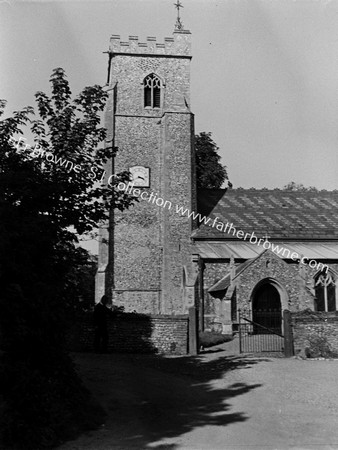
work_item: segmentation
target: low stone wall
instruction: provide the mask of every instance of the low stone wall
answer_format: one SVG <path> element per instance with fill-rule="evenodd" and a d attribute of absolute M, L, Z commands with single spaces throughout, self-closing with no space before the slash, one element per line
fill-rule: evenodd
<path fill-rule="evenodd" d="M 108 325 L 109 337 L 108 351 L 124 353 L 154 353 L 177 354 L 187 354 L 188 350 L 188 315 L 169 316 L 163 315 L 154 315 L 150 316 L 141 314 L 129 313 L 121 313 L 109 319 Z M 69 338 L 69 347 L 71 351 L 93 351 L 94 329 L 92 314 L 83 314 L 76 322 L 72 328 Z"/>
<path fill-rule="evenodd" d="M 309 348 L 311 356 L 317 356 L 314 354 L 318 352 L 318 356 L 327 356 L 331 353 L 334 354 L 338 354 L 338 312 L 316 312 L 309 310 L 305 310 L 297 313 L 291 313 L 295 355 L 296 354 Z M 326 355 L 319 353 L 327 353 Z"/>

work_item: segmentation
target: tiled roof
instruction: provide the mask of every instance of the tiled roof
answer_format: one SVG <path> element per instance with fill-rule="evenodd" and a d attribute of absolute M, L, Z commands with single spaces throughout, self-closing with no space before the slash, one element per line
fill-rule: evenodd
<path fill-rule="evenodd" d="M 259 245 L 240 239 L 235 240 L 196 240 L 193 247 L 193 253 L 198 254 L 205 260 L 229 260 L 232 256 L 237 260 L 245 260 L 254 258 L 266 251 L 262 245 L 262 241 Z M 281 259 L 290 259 L 290 255 L 294 253 L 305 256 L 310 259 L 338 261 L 338 240 L 326 240 L 314 241 L 310 240 L 302 241 L 275 240 L 275 246 L 274 253 L 278 255 Z"/>
<path fill-rule="evenodd" d="M 217 221 L 232 224 L 237 230 L 241 230 L 245 233 L 254 233 L 259 237 L 263 237 L 267 234 L 269 239 L 298 240 L 302 239 L 323 240 L 338 239 L 338 191 L 299 191 L 240 189 L 206 189 L 198 191 L 198 212 L 209 217 L 213 220 L 218 217 Z M 192 237 L 198 239 L 237 239 L 233 234 L 217 230 L 216 226 L 201 224 L 199 228 L 193 232 Z"/>

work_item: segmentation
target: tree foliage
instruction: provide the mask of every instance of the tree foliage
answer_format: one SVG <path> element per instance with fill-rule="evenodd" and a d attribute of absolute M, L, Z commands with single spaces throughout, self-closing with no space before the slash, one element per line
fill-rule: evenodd
<path fill-rule="evenodd" d="M 221 158 L 219 154 L 217 153 L 219 149 L 211 137 L 211 133 L 201 132 L 200 134 L 195 136 L 196 171 L 197 187 L 200 188 L 221 188 L 224 181 L 228 179 L 226 166 L 223 166 L 220 162 Z"/>
<path fill-rule="evenodd" d="M 100 414 L 94 419 L 89 407 L 89 396 L 77 376 L 65 349 L 67 324 L 78 300 L 87 306 L 90 299 L 79 283 L 88 282 L 96 261 L 91 261 L 86 251 L 77 247 L 77 234 L 89 233 L 103 220 L 107 219 L 109 207 L 124 209 L 130 205 L 132 199 L 115 188 L 118 182 L 129 180 L 129 172 L 115 176 L 110 185 L 100 185 L 97 181 L 102 173 L 105 161 L 114 155 L 114 149 L 105 147 L 106 130 L 100 126 L 100 115 L 104 108 L 107 95 L 100 86 L 87 87 L 73 100 L 64 71 L 59 68 L 53 71 L 51 78 L 51 97 L 41 91 L 36 94 L 38 117 L 34 117 L 34 110 L 30 107 L 13 113 L 12 117 L 0 120 L 0 310 L 1 346 L 4 350 L 0 372 L 0 392 L 5 406 L 1 407 L 0 429 L 2 438 L 8 445 L 36 449 L 52 445 L 65 438 L 70 430 L 78 430 L 92 420 L 94 425 L 100 420 Z M 35 146 L 21 145 L 17 141 L 25 126 L 29 126 L 34 137 Z M 0 101 L 0 117 L 4 113 L 5 101 Z M 72 162 L 67 167 L 60 160 Z"/>
<path fill-rule="evenodd" d="M 312 186 L 307 187 L 302 184 L 291 181 L 292 182 L 287 183 L 283 188 L 283 190 L 296 191 L 307 191 L 318 192 L 318 190 L 316 187 Z"/>

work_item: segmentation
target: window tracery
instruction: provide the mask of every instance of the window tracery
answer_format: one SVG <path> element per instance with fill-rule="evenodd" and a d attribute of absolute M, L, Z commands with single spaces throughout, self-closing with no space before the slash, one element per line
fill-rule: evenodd
<path fill-rule="evenodd" d="M 316 295 L 315 308 L 318 311 L 336 311 L 336 281 L 333 276 L 330 272 L 320 272 L 315 279 L 315 291 Z"/>
<path fill-rule="evenodd" d="M 161 108 L 161 92 L 162 84 L 161 80 L 158 76 L 154 74 L 149 74 L 144 80 L 144 106 L 152 108 Z"/>

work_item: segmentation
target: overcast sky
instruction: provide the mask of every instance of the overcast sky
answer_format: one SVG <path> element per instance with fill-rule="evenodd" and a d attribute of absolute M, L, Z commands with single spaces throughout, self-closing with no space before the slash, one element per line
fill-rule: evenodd
<path fill-rule="evenodd" d="M 218 146 L 234 187 L 281 187 L 291 180 L 323 189 L 338 189 L 338 1 L 240 0 L 182 0 L 184 6 L 181 15 L 184 26 L 192 32 L 193 51 L 191 91 L 196 132 L 210 131 Z M 107 71 L 107 55 L 101 52 L 108 50 L 110 34 L 120 34 L 123 40 L 127 40 L 129 35 L 138 35 L 142 42 L 148 36 L 156 36 L 159 43 L 172 34 L 176 15 L 172 0 L 135 0 L 39 2 L 5 0 L 0 3 L 0 97 L 8 100 L 8 112 L 34 103 L 34 93 L 39 90 L 49 91 L 48 79 L 54 67 L 64 67 L 75 95 L 85 86 L 93 84 L 105 84 Z"/>

